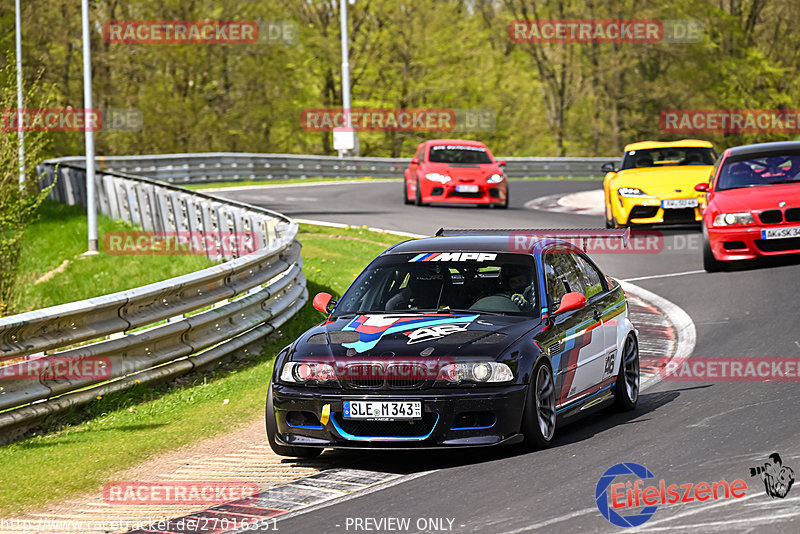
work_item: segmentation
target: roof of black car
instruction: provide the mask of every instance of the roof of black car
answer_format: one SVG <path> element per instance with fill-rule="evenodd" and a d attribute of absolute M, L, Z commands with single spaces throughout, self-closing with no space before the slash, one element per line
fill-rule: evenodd
<path fill-rule="evenodd" d="M 519 250 L 513 250 L 513 236 L 506 235 L 502 236 L 461 236 L 424 238 L 402 242 L 386 252 L 390 254 L 429 252 L 444 252 L 467 251 L 523 253 Z"/>
<path fill-rule="evenodd" d="M 800 141 L 785 141 L 783 142 L 772 142 L 746 145 L 734 147 L 730 149 L 730 156 L 754 155 L 784 151 L 800 151 Z"/>

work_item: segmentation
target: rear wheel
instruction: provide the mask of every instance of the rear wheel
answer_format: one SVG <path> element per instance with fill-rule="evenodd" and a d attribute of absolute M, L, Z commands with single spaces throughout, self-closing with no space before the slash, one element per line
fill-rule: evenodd
<path fill-rule="evenodd" d="M 556 406 L 555 389 L 552 370 L 547 360 L 543 358 L 534 367 L 532 378 L 528 393 L 523 417 L 522 430 L 525 437 L 526 445 L 532 448 L 539 449 L 548 446 L 554 435 L 556 424 Z"/>
<path fill-rule="evenodd" d="M 620 410 L 627 411 L 635 408 L 638 400 L 640 381 L 640 366 L 637 340 L 633 335 L 629 335 L 623 347 L 619 371 L 616 379 L 615 392 L 615 405 Z"/>
<path fill-rule="evenodd" d="M 708 272 L 714 272 L 723 271 L 727 267 L 725 263 L 716 259 L 711 248 L 708 233 L 704 223 L 703 226 L 703 267 Z"/>
<path fill-rule="evenodd" d="M 266 428 L 269 445 L 275 453 L 281 456 L 285 456 L 301 458 L 313 458 L 318 456 L 323 452 L 323 448 L 299 447 L 288 446 L 277 443 L 275 436 L 278 434 L 274 407 L 272 399 L 272 385 L 271 382 L 267 392 L 266 412 L 265 416 L 266 422 Z"/>

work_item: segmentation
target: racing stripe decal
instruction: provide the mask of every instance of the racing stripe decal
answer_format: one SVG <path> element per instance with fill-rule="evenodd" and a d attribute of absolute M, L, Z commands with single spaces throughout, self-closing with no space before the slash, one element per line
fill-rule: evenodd
<path fill-rule="evenodd" d="M 562 403 L 557 405 L 557 410 L 561 410 L 568 407 L 568 406 L 596 393 L 602 389 L 607 387 L 613 384 L 617 377 L 613 376 L 585 391 L 566 400 Z"/>

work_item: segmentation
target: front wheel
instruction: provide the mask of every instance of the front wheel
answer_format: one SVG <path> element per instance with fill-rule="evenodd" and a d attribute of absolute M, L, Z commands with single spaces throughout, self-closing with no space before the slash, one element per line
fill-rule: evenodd
<path fill-rule="evenodd" d="M 313 458 L 318 456 L 323 452 L 323 448 L 299 447 L 288 446 L 277 443 L 275 436 L 278 433 L 274 407 L 272 399 L 272 386 L 271 382 L 267 393 L 266 412 L 265 416 L 266 422 L 266 428 L 269 445 L 276 454 L 283 456 L 302 458 Z"/>
<path fill-rule="evenodd" d="M 603 218 L 605 218 L 605 227 L 608 229 L 612 229 L 616 228 L 616 225 L 613 219 L 613 210 L 612 212 L 612 216 L 610 219 L 607 215 Z"/>
<path fill-rule="evenodd" d="M 618 409 L 622 411 L 626 411 L 633 410 L 636 406 L 639 397 L 640 377 L 640 366 L 637 340 L 633 335 L 629 335 L 625 342 L 623 348 L 619 370 L 616 380 L 615 389 L 615 404 Z"/>
<path fill-rule="evenodd" d="M 420 184 L 418 178 L 416 182 L 416 187 L 414 204 L 417 206 L 421 206 L 423 205 L 422 200 Z"/>
<path fill-rule="evenodd" d="M 526 445 L 532 448 L 539 449 L 547 447 L 553 438 L 556 425 L 556 406 L 555 389 L 552 370 L 546 359 L 541 359 L 534 367 L 532 378 L 528 393 L 523 417 L 522 430 L 525 439 Z"/>
<path fill-rule="evenodd" d="M 708 233 L 704 223 L 703 224 L 703 267 L 708 272 L 716 272 L 723 271 L 726 267 L 725 263 L 718 260 L 714 257 L 710 244 Z"/>
<path fill-rule="evenodd" d="M 509 205 L 509 192 L 507 188 L 504 202 L 501 204 L 497 205 L 498 208 L 503 209 L 507 209 Z"/>
<path fill-rule="evenodd" d="M 403 183 L 403 188 L 404 190 L 403 194 L 404 204 L 409 205 L 413 203 L 413 201 L 409 198 L 408 193 L 408 183 L 405 177 L 404 177 L 402 181 Z"/>

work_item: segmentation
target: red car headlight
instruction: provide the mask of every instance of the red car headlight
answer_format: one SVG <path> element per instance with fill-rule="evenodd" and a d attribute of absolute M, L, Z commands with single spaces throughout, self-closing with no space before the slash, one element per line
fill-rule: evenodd
<path fill-rule="evenodd" d="M 448 175 L 437 173 L 429 173 L 424 176 L 429 180 L 443 184 L 449 182 L 452 178 Z"/>
<path fill-rule="evenodd" d="M 735 225 L 744 225 L 755 224 L 755 220 L 751 214 L 746 212 L 742 212 L 740 213 L 725 213 L 719 214 L 714 218 L 713 225 L 715 227 L 721 227 Z"/>

